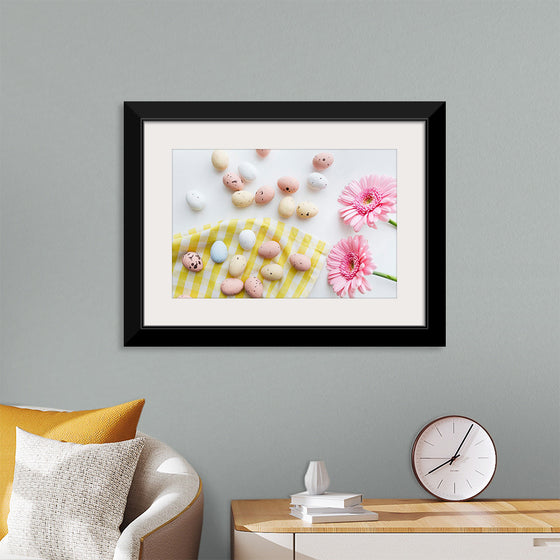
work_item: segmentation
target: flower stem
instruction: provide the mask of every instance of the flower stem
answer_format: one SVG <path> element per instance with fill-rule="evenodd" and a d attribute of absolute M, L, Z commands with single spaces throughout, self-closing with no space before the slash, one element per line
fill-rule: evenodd
<path fill-rule="evenodd" d="M 391 280 L 395 282 L 397 282 L 397 278 L 394 276 L 387 274 L 379 272 L 375 272 L 375 271 L 371 274 L 377 276 Z"/>
<path fill-rule="evenodd" d="M 388 224 L 389 223 L 395 227 L 396 229 L 397 227 L 397 222 L 393 220 L 388 220 Z"/>

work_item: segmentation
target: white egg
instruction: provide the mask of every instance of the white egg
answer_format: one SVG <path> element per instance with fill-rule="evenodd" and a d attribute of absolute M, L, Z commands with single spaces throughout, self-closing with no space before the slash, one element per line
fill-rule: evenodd
<path fill-rule="evenodd" d="M 204 208 L 206 203 L 203 195 L 199 192 L 195 190 L 192 190 L 186 193 L 186 200 L 191 209 L 195 211 L 200 211 Z"/>
<path fill-rule="evenodd" d="M 308 177 L 307 181 L 308 185 L 311 189 L 318 190 L 322 190 L 326 188 L 328 184 L 327 178 L 323 175 L 316 172 L 312 172 Z"/>
<path fill-rule="evenodd" d="M 256 240 L 256 234 L 251 230 L 242 230 L 239 235 L 239 243 L 241 247 L 245 250 L 251 250 L 255 244 Z"/>
<path fill-rule="evenodd" d="M 244 182 L 250 182 L 256 179 L 257 173 L 255 166 L 248 162 L 243 162 L 239 164 L 238 169 L 239 174 Z"/>

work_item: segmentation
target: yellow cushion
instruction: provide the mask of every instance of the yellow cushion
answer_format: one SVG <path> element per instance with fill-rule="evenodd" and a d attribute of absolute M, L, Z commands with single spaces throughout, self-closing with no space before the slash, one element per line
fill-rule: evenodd
<path fill-rule="evenodd" d="M 140 399 L 108 408 L 72 412 L 44 411 L 0 405 L 0 540 L 7 532 L 7 523 L 14 471 L 16 439 L 16 427 L 37 435 L 56 440 L 82 444 L 101 443 L 111 443 L 134 438 L 145 399 Z"/>

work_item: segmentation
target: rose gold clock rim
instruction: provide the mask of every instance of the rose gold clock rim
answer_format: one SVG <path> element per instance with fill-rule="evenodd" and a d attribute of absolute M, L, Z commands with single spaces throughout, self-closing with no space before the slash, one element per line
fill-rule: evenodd
<path fill-rule="evenodd" d="M 411 463 L 414 474 L 417 480 L 424 490 L 433 496 L 440 500 L 445 501 L 461 502 L 471 500 L 482 493 L 491 483 L 497 470 L 497 452 L 494 440 L 486 428 L 476 420 L 466 416 L 454 414 L 439 417 L 425 425 L 419 432 L 414 441 L 411 454 Z M 460 499 L 450 499 L 439 496 L 427 488 L 423 483 L 416 469 L 414 460 L 416 447 L 419 440 L 422 435 L 429 427 L 437 422 L 450 418 L 460 418 L 472 422 L 484 430 L 488 436 L 493 446 L 494 450 L 495 463 L 492 475 L 485 486 L 478 492 L 466 498 Z"/>

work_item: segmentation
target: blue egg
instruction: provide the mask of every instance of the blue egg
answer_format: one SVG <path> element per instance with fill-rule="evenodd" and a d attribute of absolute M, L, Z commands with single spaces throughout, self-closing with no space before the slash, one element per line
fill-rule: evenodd
<path fill-rule="evenodd" d="M 228 250 L 224 242 L 220 241 L 215 241 L 212 246 L 210 253 L 211 258 L 215 263 L 219 264 L 224 262 L 227 258 L 228 254 Z"/>

